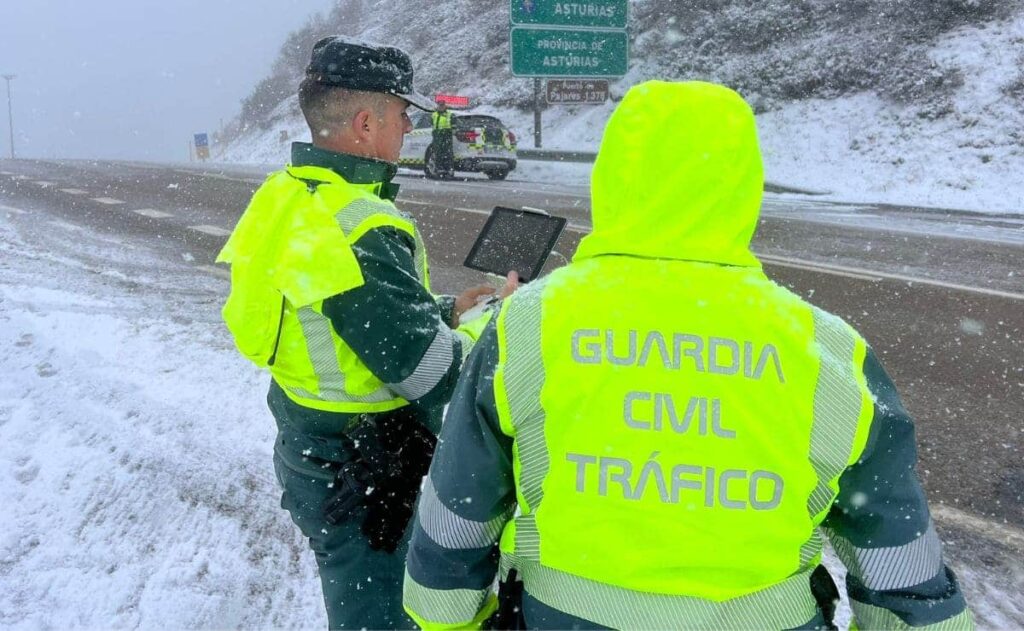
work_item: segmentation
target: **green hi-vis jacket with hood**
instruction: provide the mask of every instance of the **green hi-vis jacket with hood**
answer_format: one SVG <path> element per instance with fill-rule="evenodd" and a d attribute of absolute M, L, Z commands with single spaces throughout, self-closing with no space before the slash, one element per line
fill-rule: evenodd
<path fill-rule="evenodd" d="M 946 567 L 917 474 L 913 426 L 891 382 L 864 340 L 846 323 L 768 280 L 750 249 L 762 199 L 763 173 L 753 113 L 736 93 L 712 84 L 648 82 L 632 88 L 609 120 L 592 177 L 593 232 L 582 240 L 572 264 L 521 289 L 505 301 L 473 352 L 456 389 L 422 496 L 407 562 L 403 604 L 423 628 L 476 627 L 495 609 L 491 584 L 514 568 L 523 583 L 523 611 L 528 628 L 811 628 L 824 622 L 808 579 L 821 560 L 824 532 L 849 570 L 846 584 L 856 623 L 865 628 L 970 628 L 973 623 L 953 574 Z"/>
<path fill-rule="evenodd" d="M 301 433 L 340 435 L 360 415 L 392 410 L 412 403 L 432 412 L 432 432 L 439 430 L 441 406 L 449 399 L 463 360 L 486 320 L 454 330 L 450 328 L 454 299 L 431 295 L 426 251 L 414 223 L 392 203 L 399 187 L 390 183 L 396 169 L 393 164 L 323 150 L 305 143 L 293 144 L 291 165 L 271 175 L 255 194 L 217 260 L 231 264 L 231 292 L 222 313 L 241 353 L 259 366 L 268 368 L 273 376 L 269 400 L 275 415 Z M 317 458 L 332 459 L 333 453 L 316 453 Z"/>

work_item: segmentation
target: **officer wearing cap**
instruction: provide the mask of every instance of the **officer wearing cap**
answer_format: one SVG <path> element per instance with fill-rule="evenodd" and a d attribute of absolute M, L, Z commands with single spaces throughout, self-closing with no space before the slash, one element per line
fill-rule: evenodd
<path fill-rule="evenodd" d="M 272 375 L 267 401 L 279 429 L 274 451 L 275 472 L 283 490 L 281 503 L 308 540 L 318 564 L 330 627 L 382 629 L 411 626 L 400 605 L 408 520 L 439 429 L 441 408 L 449 399 L 464 359 L 489 316 L 459 327 L 460 316 L 492 288 L 475 287 L 455 297 L 431 294 L 427 254 L 415 222 L 393 204 L 399 187 L 392 183 L 404 135 L 412 129 L 406 110 L 410 104 L 431 112 L 434 103 L 414 91 L 411 60 L 399 49 L 329 37 L 315 43 L 298 102 L 312 133 L 312 143 L 293 143 L 290 165 L 272 174 L 256 192 L 217 260 L 231 265 L 231 291 L 222 312 L 241 354 Z M 517 282 L 511 276 L 501 295 L 511 293 Z"/>

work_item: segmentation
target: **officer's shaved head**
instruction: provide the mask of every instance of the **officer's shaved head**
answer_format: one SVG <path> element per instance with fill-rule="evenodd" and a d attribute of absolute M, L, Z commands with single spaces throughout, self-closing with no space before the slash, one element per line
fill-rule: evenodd
<path fill-rule="evenodd" d="M 311 131 L 314 141 L 319 138 L 327 138 L 340 132 L 350 125 L 357 113 L 364 110 L 371 110 L 378 118 L 383 117 L 388 96 L 382 93 L 361 91 L 325 85 L 307 77 L 301 83 L 298 94 L 300 108 Z"/>

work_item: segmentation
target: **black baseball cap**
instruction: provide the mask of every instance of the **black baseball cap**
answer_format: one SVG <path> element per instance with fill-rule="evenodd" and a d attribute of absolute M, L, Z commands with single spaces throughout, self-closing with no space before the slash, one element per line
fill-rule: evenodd
<path fill-rule="evenodd" d="M 435 111 L 435 102 L 413 90 L 413 70 L 410 57 L 398 47 L 379 46 L 338 36 L 330 36 L 317 41 L 313 47 L 310 62 L 306 70 L 306 76 L 321 84 L 357 90 L 392 94 L 425 111 Z"/>

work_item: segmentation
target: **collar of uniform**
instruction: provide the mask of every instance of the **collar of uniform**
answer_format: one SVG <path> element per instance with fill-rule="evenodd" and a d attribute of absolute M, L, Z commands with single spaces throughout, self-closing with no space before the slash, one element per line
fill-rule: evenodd
<path fill-rule="evenodd" d="M 329 169 L 343 178 L 347 183 L 360 185 L 380 184 L 379 198 L 393 201 L 397 195 L 400 186 L 391 182 L 397 171 L 397 166 L 389 162 L 332 151 L 317 147 L 309 143 L 296 142 L 292 143 L 291 160 L 292 166 L 315 166 Z"/>

